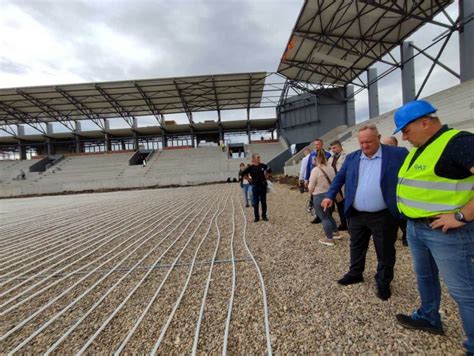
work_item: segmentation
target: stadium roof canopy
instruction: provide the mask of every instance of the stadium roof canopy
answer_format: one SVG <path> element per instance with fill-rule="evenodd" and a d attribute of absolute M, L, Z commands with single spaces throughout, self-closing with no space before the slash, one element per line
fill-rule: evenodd
<path fill-rule="evenodd" d="M 66 123 L 76 120 L 89 120 L 96 121 L 100 119 L 122 117 L 131 127 L 135 116 L 155 115 L 160 125 L 164 125 L 164 114 L 186 113 L 191 124 L 193 124 L 192 113 L 203 111 L 216 111 L 234 109 L 248 109 L 260 107 L 265 81 L 268 75 L 265 71 L 249 73 L 197 76 L 173 78 L 59 85 L 4 89 L 0 89 L 0 124 L 8 125 L 28 123 L 33 124 L 49 122 L 59 122 Z"/>
<path fill-rule="evenodd" d="M 377 61 L 383 62 L 382 58 L 425 23 L 433 23 L 449 28 L 448 25 L 434 21 L 433 17 L 445 9 L 453 0 L 340 0 L 306 0 L 300 13 L 286 48 L 281 59 L 278 72 L 291 80 L 316 83 L 326 85 L 342 86 L 350 83 Z"/>

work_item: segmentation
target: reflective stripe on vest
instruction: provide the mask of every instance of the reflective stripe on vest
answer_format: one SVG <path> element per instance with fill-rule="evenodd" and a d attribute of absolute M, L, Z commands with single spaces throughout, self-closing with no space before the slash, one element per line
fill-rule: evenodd
<path fill-rule="evenodd" d="M 419 181 L 411 179 L 403 178 L 404 179 L 399 179 L 398 183 L 408 186 L 419 188 L 423 188 L 435 190 L 458 191 L 471 191 L 474 187 L 474 183 L 455 183 L 441 182 Z"/>
<path fill-rule="evenodd" d="M 474 196 L 474 176 L 459 180 L 445 178 L 437 176 L 434 169 L 446 146 L 449 142 L 459 131 L 457 130 L 448 130 L 426 147 L 409 168 L 408 167 L 414 156 L 417 148 L 413 149 L 407 157 L 398 174 L 397 197 L 397 205 L 400 211 L 406 216 L 412 218 L 418 218 L 434 216 L 443 213 L 457 211 L 470 201 Z"/>

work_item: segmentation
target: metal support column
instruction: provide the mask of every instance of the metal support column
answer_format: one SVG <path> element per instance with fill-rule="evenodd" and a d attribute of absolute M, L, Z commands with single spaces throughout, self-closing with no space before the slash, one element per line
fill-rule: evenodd
<path fill-rule="evenodd" d="M 414 54 L 414 48 L 411 46 L 412 42 L 403 42 L 401 48 L 401 61 L 403 64 L 401 69 L 402 77 L 402 86 L 403 102 L 404 104 L 416 99 L 415 81 Z"/>
<path fill-rule="evenodd" d="M 22 140 L 18 139 L 18 144 L 19 156 L 20 160 L 26 160 L 27 158 L 26 151 L 26 147 Z"/>
<path fill-rule="evenodd" d="M 163 149 L 167 147 L 167 137 L 165 131 L 162 131 L 162 147 Z"/>
<path fill-rule="evenodd" d="M 138 135 L 136 131 L 133 131 L 133 150 L 135 150 L 135 151 L 139 149 L 139 144 Z"/>
<path fill-rule="evenodd" d="M 47 123 L 47 146 L 47 154 L 50 155 L 55 154 L 54 143 L 54 138 L 51 137 L 54 132 L 53 125 L 52 123 Z"/>
<path fill-rule="evenodd" d="M 75 124 L 75 132 L 74 130 L 75 138 L 75 152 L 77 153 L 81 153 L 81 142 L 80 137 L 81 127 L 81 123 L 80 121 L 76 121 Z"/>
<path fill-rule="evenodd" d="M 108 120 L 106 119 L 104 119 L 104 132 L 105 144 L 105 148 L 106 152 L 108 152 L 112 150 L 110 138 L 108 131 L 110 130 L 110 124 Z M 124 147 L 123 149 L 125 149 Z"/>
<path fill-rule="evenodd" d="M 250 122 L 248 119 L 247 123 L 247 127 L 246 132 L 247 130 L 248 141 L 250 145 L 251 142 L 251 131 Z"/>
<path fill-rule="evenodd" d="M 132 129 L 133 133 L 133 148 L 135 151 L 139 149 L 139 141 L 138 134 L 136 130 L 138 126 L 137 120 L 134 116 L 133 121 Z"/>
<path fill-rule="evenodd" d="M 247 132 L 249 144 L 251 143 L 251 139 L 250 124 L 250 109 L 251 108 L 247 107 Z"/>
<path fill-rule="evenodd" d="M 17 135 L 16 135 L 18 142 L 18 148 L 19 152 L 20 160 L 24 160 L 27 158 L 26 153 L 26 147 L 22 140 L 19 138 L 22 137 L 25 135 L 25 129 L 23 125 L 17 124 Z"/>
<path fill-rule="evenodd" d="M 345 108 L 345 114 L 346 124 L 349 128 L 350 127 L 355 125 L 355 111 L 354 90 L 354 86 L 352 85 L 346 85 L 345 88 L 345 95 L 346 99 Z"/>
<path fill-rule="evenodd" d="M 377 68 L 369 68 L 367 72 L 368 86 L 369 111 L 369 118 L 374 118 L 379 116 L 379 106 L 378 89 L 377 72 Z"/>
<path fill-rule="evenodd" d="M 277 119 L 275 127 L 276 129 L 277 137 L 280 137 L 282 135 L 281 128 L 281 116 L 280 107 L 277 107 L 276 110 L 276 115 Z"/>
<path fill-rule="evenodd" d="M 473 19 L 462 26 L 459 32 L 460 67 L 461 82 L 464 82 L 474 78 L 474 66 L 473 62 L 474 54 L 474 20 Z M 459 11 L 461 23 L 468 20 L 468 16 L 474 16 L 474 2 L 471 0 L 459 0 Z"/>
<path fill-rule="evenodd" d="M 195 137 L 194 130 L 193 126 L 190 126 L 191 140 L 191 145 L 194 149 L 195 147 Z"/>

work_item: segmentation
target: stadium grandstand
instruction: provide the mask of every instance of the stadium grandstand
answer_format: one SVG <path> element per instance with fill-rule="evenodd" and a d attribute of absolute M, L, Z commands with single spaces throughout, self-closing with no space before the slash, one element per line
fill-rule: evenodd
<path fill-rule="evenodd" d="M 318 137 L 327 143 L 338 139 L 348 153 L 358 148 L 357 129 L 366 122 L 376 123 L 382 136 L 393 135 L 393 110 L 380 114 L 379 101 L 379 80 L 394 72 L 401 74 L 403 103 L 425 97 L 438 108 L 441 121 L 459 129 L 474 131 L 474 1 L 459 0 L 459 16 L 453 20 L 446 11 L 454 0 L 416 1 L 356 0 L 305 0 L 277 67 L 269 71 L 42 86 L 0 89 L 0 350 L 2 354 L 192 354 L 320 354 L 385 353 L 462 354 L 463 333 L 456 304 L 450 298 L 443 298 L 443 316 L 446 324 L 446 336 L 408 332 L 395 325 L 394 316 L 418 298 L 410 254 L 397 240 L 397 263 L 392 298 L 383 302 L 374 295 L 375 281 L 371 278 L 342 290 L 335 282 L 347 267 L 350 238 L 344 233 L 331 251 L 314 243 L 323 230 L 308 223 L 307 196 L 283 184 L 274 184 L 268 199 L 269 220 L 252 224 L 253 212 L 244 206 L 239 184 L 220 184 L 237 178 L 240 162 L 250 163 L 252 154 L 259 154 L 274 172 L 297 177 L 303 149 Z M 435 66 L 458 79 L 459 84 L 428 96 L 422 94 Z M 424 49 L 408 39 L 426 24 L 442 27 L 444 32 Z M 455 32 L 459 35 L 459 73 L 440 61 L 440 57 Z M 356 123 L 355 97 L 361 91 L 368 91 L 369 116 Z M 415 83 L 415 61 L 420 57 L 428 58 L 433 63 L 421 83 Z M 258 120 L 251 117 L 252 110 L 268 109 L 275 114 Z M 369 250 L 366 269 L 373 271 L 378 267 L 374 250 Z M 240 119 L 223 120 L 223 111 L 246 112 Z M 139 124 L 142 117 L 153 118 L 157 124 L 145 126 Z M 188 122 L 178 123 L 172 119 L 175 114 L 184 114 Z M 435 43 L 440 45 L 436 56 L 426 52 Z M 379 74 L 374 66 L 381 62 L 389 69 Z M 126 123 L 127 127 L 112 127 L 117 118 Z M 204 112 L 210 119 L 197 120 Z M 449 293 L 443 284 L 443 297 Z"/>

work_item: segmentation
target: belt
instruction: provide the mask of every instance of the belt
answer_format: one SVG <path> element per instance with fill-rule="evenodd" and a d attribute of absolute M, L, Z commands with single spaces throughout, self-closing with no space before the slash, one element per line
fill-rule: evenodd
<path fill-rule="evenodd" d="M 362 214 L 368 214 L 366 215 L 374 214 L 378 214 L 383 213 L 388 211 L 388 209 L 384 209 L 379 211 L 374 212 L 360 211 L 353 208 L 352 209 L 355 213 Z"/>
<path fill-rule="evenodd" d="M 411 220 L 416 223 L 423 223 L 429 225 L 438 218 L 428 217 L 424 217 L 426 218 L 412 218 L 408 219 Z"/>

